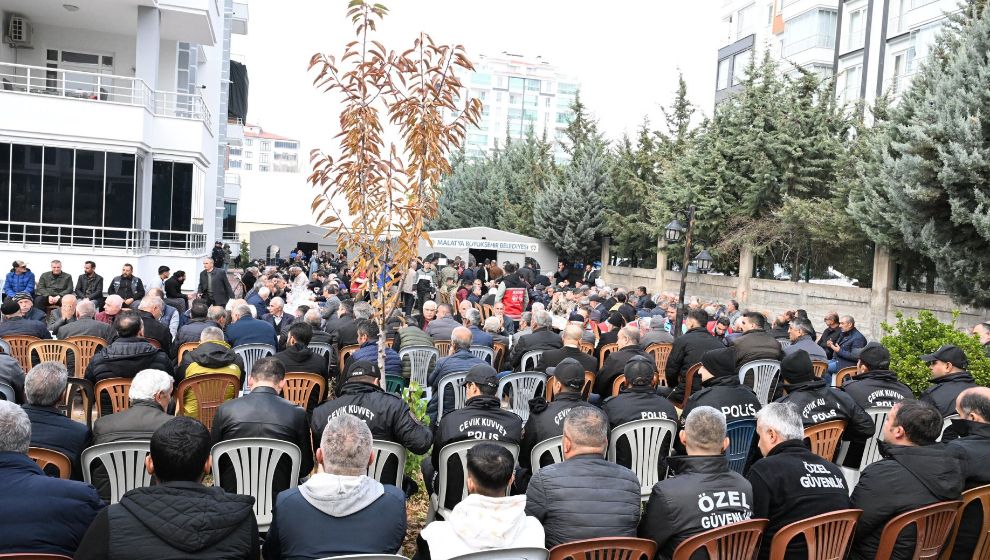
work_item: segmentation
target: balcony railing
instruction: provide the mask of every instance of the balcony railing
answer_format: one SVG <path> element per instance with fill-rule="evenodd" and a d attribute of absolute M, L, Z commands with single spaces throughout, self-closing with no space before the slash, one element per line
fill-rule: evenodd
<path fill-rule="evenodd" d="M 199 93 L 193 94 L 152 90 L 144 81 L 139 78 L 0 62 L 0 92 L 61 97 L 143 107 L 153 115 L 202 121 L 212 133 L 212 118 L 210 110 Z"/>
<path fill-rule="evenodd" d="M 816 34 L 792 41 L 783 41 L 781 48 L 781 56 L 786 58 L 809 49 L 816 48 L 821 48 L 834 49 L 834 35 L 820 34 Z"/>
<path fill-rule="evenodd" d="M 138 255 L 167 251 L 197 254 L 206 250 L 206 234 L 199 232 L 189 232 L 89 226 L 0 221 L 0 245 L 11 245 L 24 247 L 44 245 L 60 248 L 74 248 L 96 250 L 116 250 Z"/>

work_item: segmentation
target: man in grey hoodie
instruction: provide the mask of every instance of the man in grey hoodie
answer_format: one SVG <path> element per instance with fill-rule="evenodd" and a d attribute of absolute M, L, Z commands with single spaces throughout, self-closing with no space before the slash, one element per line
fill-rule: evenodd
<path fill-rule="evenodd" d="M 278 495 L 273 513 L 274 517 L 262 550 L 265 560 L 288 558 L 318 558 L 354 554 L 396 554 L 401 547 L 406 530 L 405 496 L 402 490 L 390 485 L 384 485 L 365 475 L 373 459 L 371 431 L 364 422 L 353 415 L 343 414 L 330 419 L 323 432 L 320 447 L 316 452 L 318 472 L 297 488 L 283 491 Z"/>

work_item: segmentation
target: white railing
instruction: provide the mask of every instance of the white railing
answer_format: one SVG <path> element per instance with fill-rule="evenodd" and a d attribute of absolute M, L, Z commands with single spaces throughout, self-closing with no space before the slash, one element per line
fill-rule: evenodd
<path fill-rule="evenodd" d="M 62 248 L 87 248 L 93 250 L 119 250 L 134 254 L 146 254 L 151 252 L 172 251 L 198 253 L 206 250 L 206 233 L 188 232 L 90 226 L 81 225 L 43 224 L 24 222 L 0 221 L 0 246 L 9 245 L 24 247 L 41 245 Z"/>
<path fill-rule="evenodd" d="M 222 241 L 229 242 L 240 243 L 239 233 L 235 232 L 222 232 Z"/>
<path fill-rule="evenodd" d="M 206 124 L 208 129 L 212 132 L 212 118 L 211 113 L 202 96 L 198 93 L 193 94 L 177 92 L 155 91 L 154 114 L 161 116 L 198 120 L 202 120 Z"/>
<path fill-rule="evenodd" d="M 816 34 L 793 41 L 789 41 L 782 44 L 781 49 L 781 57 L 789 57 L 809 49 L 818 47 L 830 49 L 834 49 L 834 35 L 820 34 Z"/>
<path fill-rule="evenodd" d="M 206 250 L 206 233 L 181 231 L 161 230 L 150 230 L 147 232 L 149 239 L 149 249 L 158 252 L 163 251 L 177 251 L 189 253 L 199 253 Z"/>
<path fill-rule="evenodd" d="M 232 173 L 228 172 L 229 173 L 225 173 L 225 184 L 234 185 L 241 185 L 241 180 L 240 175 L 236 173 Z"/>

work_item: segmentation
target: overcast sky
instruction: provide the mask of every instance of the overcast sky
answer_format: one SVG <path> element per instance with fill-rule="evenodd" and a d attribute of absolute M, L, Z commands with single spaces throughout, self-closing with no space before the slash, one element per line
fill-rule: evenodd
<path fill-rule="evenodd" d="M 608 2 L 545 0 L 384 0 L 391 12 L 378 30 L 378 39 L 392 50 L 408 48 L 420 29 L 430 34 L 437 43 L 463 43 L 469 57 L 506 51 L 534 57 L 538 55 L 581 81 L 582 98 L 610 138 L 619 138 L 623 132 L 634 132 L 646 114 L 657 127 L 661 124 L 660 104 L 669 104 L 677 83 L 678 70 L 684 73 L 690 98 L 706 115 L 712 113 L 718 33 L 718 0 L 677 1 L 671 0 L 643 0 Z M 333 146 L 339 110 L 330 96 L 318 93 L 311 85 L 314 74 L 307 72 L 308 60 L 316 51 L 339 55 L 354 33 L 345 15 L 347 0 L 249 0 L 249 35 L 232 37 L 232 52 L 247 64 L 250 83 L 248 121 L 272 132 L 301 140 L 305 149 Z"/>

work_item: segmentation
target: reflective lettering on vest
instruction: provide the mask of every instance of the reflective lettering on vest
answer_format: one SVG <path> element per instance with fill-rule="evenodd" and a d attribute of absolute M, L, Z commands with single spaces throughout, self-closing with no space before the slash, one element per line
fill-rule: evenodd
<path fill-rule="evenodd" d="M 526 290 L 523 288 L 507 288 L 504 293 L 502 301 L 504 308 L 504 314 L 514 320 L 519 320 L 523 312 L 523 308 L 525 301 Z"/>
<path fill-rule="evenodd" d="M 722 406 L 721 409 L 724 415 L 737 418 L 739 417 L 756 416 L 756 410 L 754 404 L 746 404 L 744 405 L 738 405 Z"/>
<path fill-rule="evenodd" d="M 373 421 L 376 414 L 364 407 L 357 405 L 345 405 L 328 415 L 328 421 L 333 418 L 340 416 L 344 414 L 348 414 L 360 417 L 367 422 Z"/>
<path fill-rule="evenodd" d="M 803 462 L 805 469 L 808 473 L 800 478 L 799 482 L 803 488 L 823 488 L 846 489 L 843 477 L 833 476 L 824 465 L 813 463 Z M 821 476 L 812 476 L 814 475 L 823 475 Z"/>
<path fill-rule="evenodd" d="M 641 413 L 641 419 L 669 419 L 666 412 L 645 411 Z"/>
<path fill-rule="evenodd" d="M 465 433 L 470 437 L 476 439 L 498 439 L 507 435 L 507 431 L 499 421 L 485 417 L 474 417 L 468 419 L 459 425 L 458 432 Z M 487 428 L 486 432 L 477 429 L 479 428 Z"/>
<path fill-rule="evenodd" d="M 894 390 L 888 389 L 880 389 L 871 393 L 866 397 L 873 407 L 891 407 L 898 402 L 902 401 L 904 397 L 902 394 Z M 885 400 L 878 400 L 880 399 L 887 399 Z"/>

